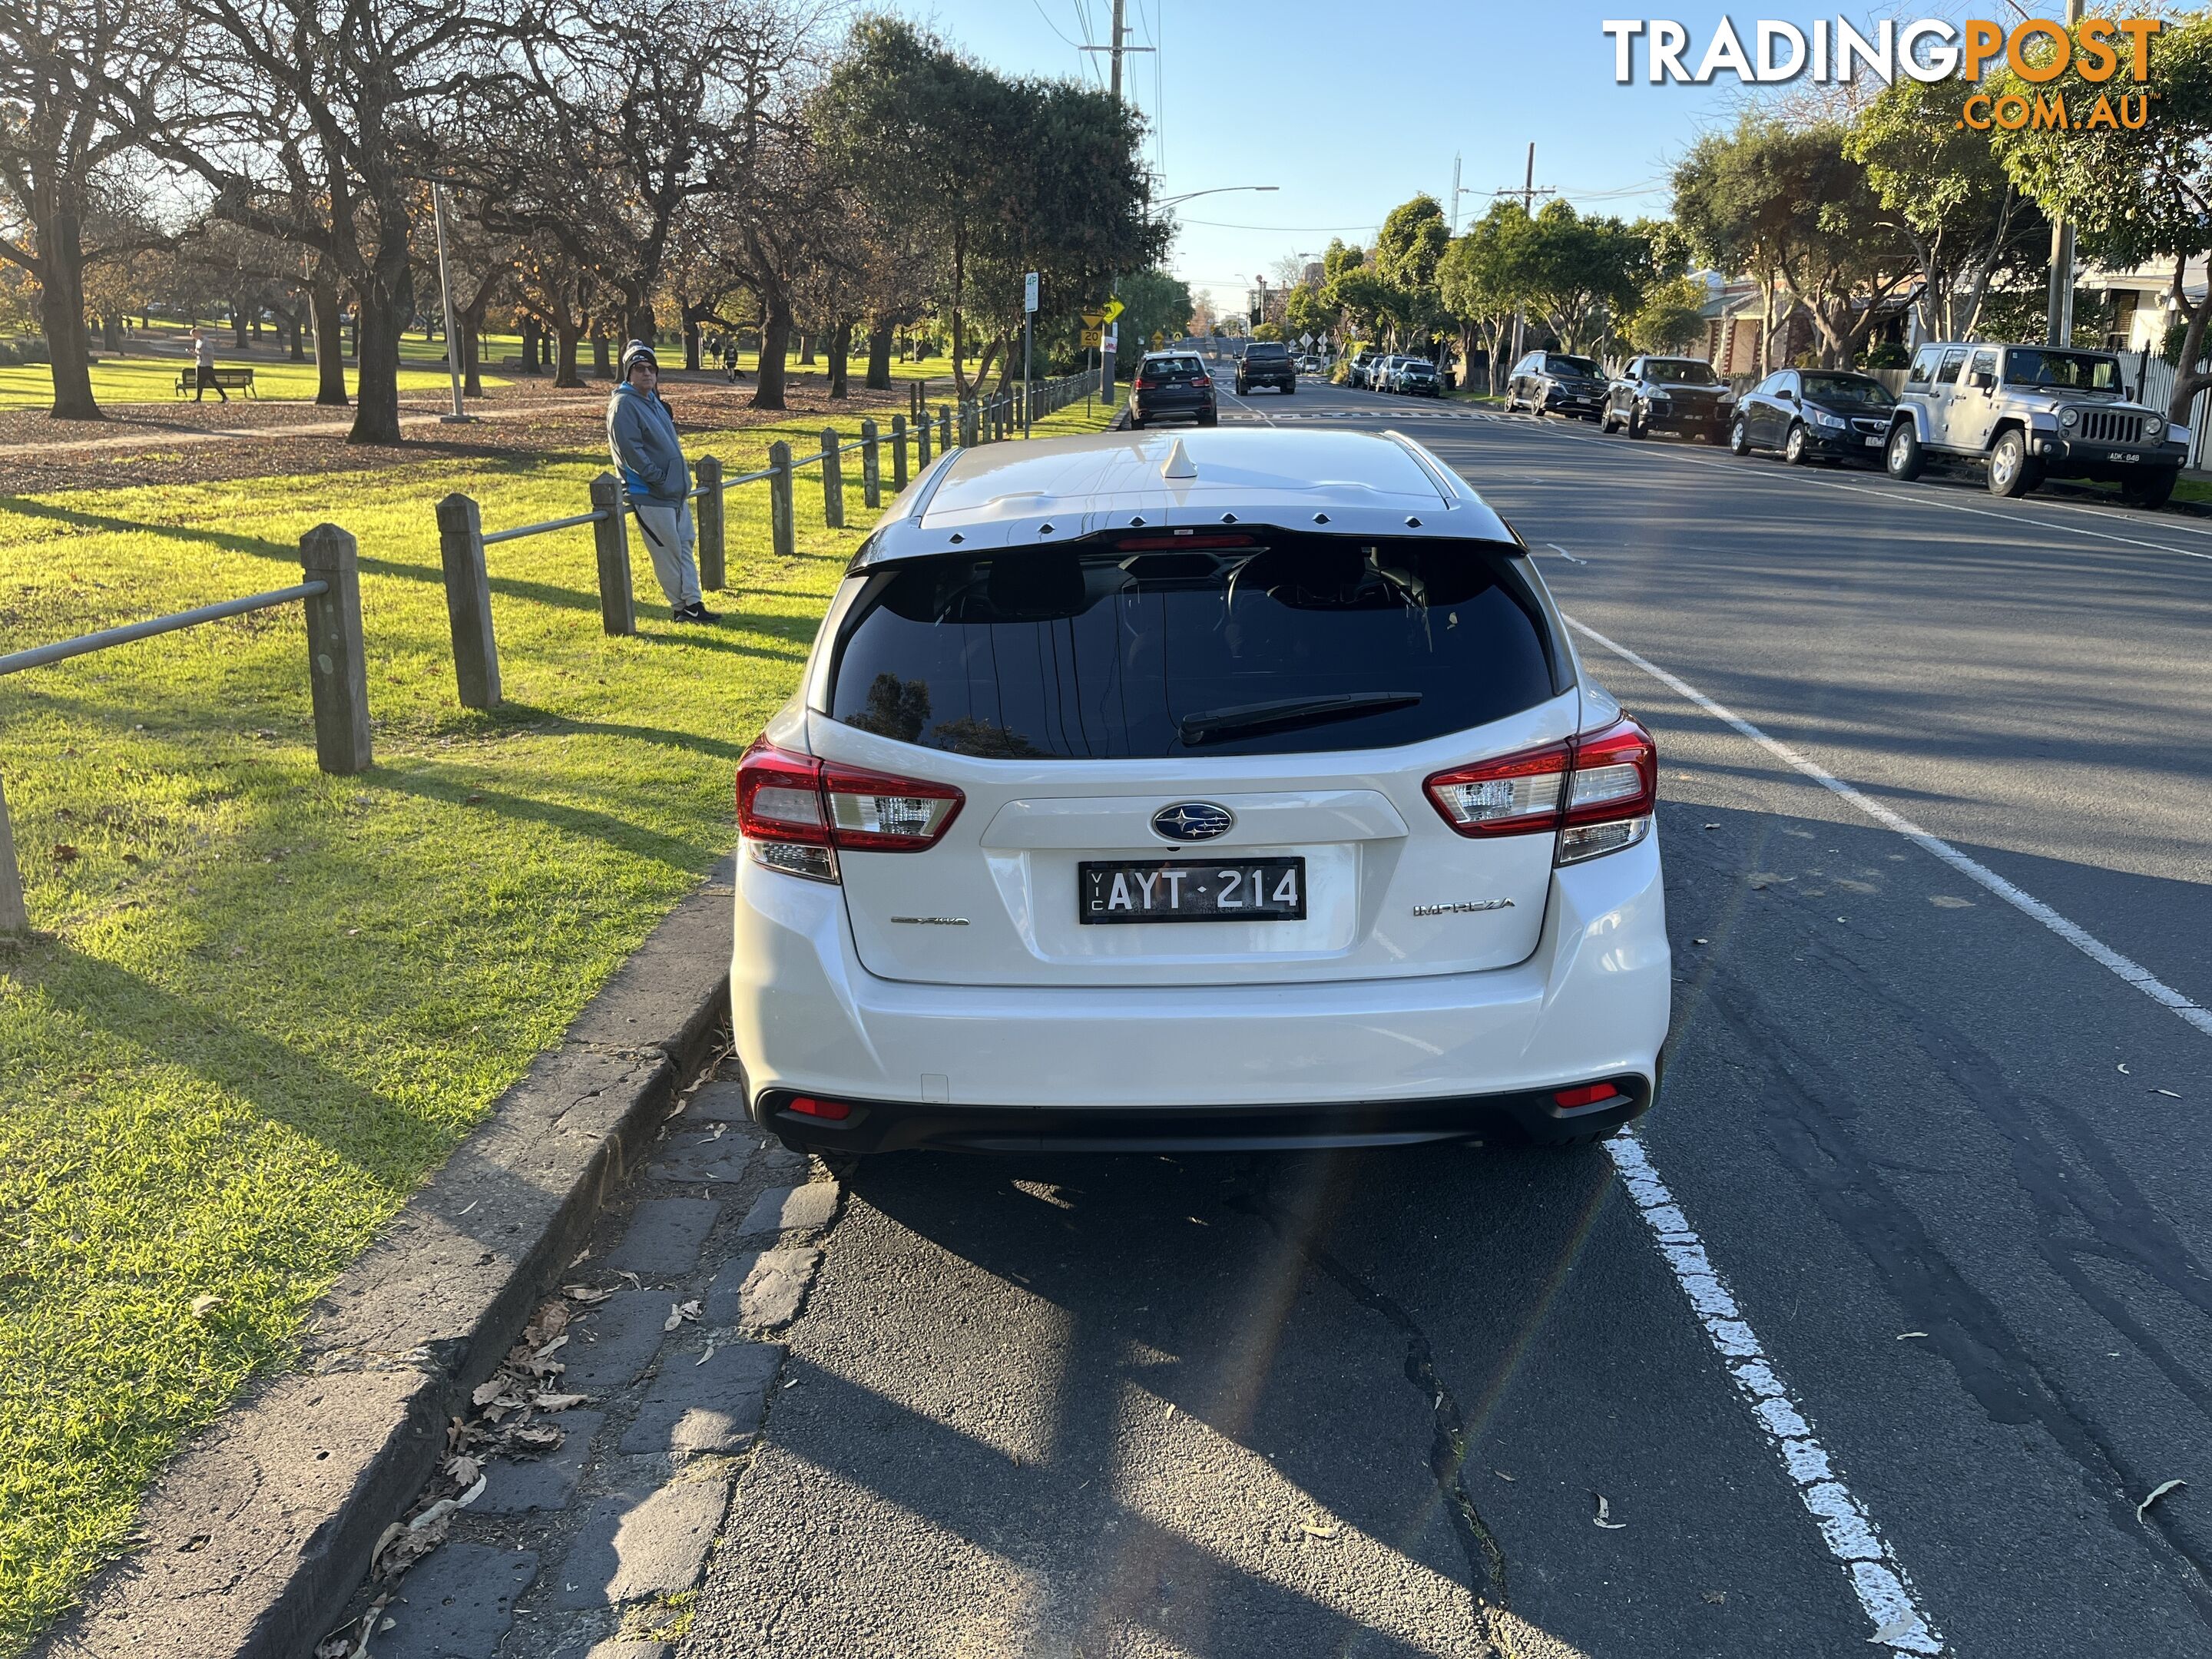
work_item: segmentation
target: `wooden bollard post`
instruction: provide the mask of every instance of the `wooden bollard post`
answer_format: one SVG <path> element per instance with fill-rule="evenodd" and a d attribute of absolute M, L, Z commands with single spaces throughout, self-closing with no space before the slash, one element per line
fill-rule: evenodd
<path fill-rule="evenodd" d="M 501 682 L 478 505 L 468 495 L 454 493 L 439 501 L 435 511 L 440 530 L 441 556 L 459 700 L 462 707 L 485 709 L 497 707 L 501 700 Z"/>
<path fill-rule="evenodd" d="M 971 401 L 963 401 L 960 409 L 960 441 L 963 447 L 974 447 L 977 441 L 977 426 L 975 404 Z"/>
<path fill-rule="evenodd" d="M 11 823 L 3 787 L 0 786 L 0 936 L 21 937 L 29 933 L 29 920 L 14 842 Z"/>
<path fill-rule="evenodd" d="M 908 422 L 904 415 L 894 415 L 891 421 L 890 437 L 892 457 L 894 492 L 903 490 L 908 483 L 908 471 L 907 453 L 908 435 Z"/>
<path fill-rule="evenodd" d="M 931 464 L 933 449 L 933 421 L 926 410 L 921 417 L 916 429 L 917 438 L 917 467 L 924 470 Z"/>
<path fill-rule="evenodd" d="M 842 459 L 837 435 L 834 428 L 824 428 L 822 434 L 820 460 L 823 489 L 823 507 L 825 526 L 831 528 L 842 528 L 845 523 Z"/>
<path fill-rule="evenodd" d="M 368 769 L 373 763 L 357 565 L 357 542 L 351 533 L 328 523 L 313 527 L 301 540 L 301 565 L 307 580 L 324 582 L 326 591 L 305 599 L 312 700 L 319 769 L 333 775 L 351 775 Z"/>
<path fill-rule="evenodd" d="M 632 635 L 636 632 L 627 531 L 627 513 L 621 486 L 613 475 L 602 472 L 591 482 L 589 492 L 594 512 L 599 515 L 593 526 L 604 632 L 611 636 Z"/>
<path fill-rule="evenodd" d="M 720 591 L 726 586 L 726 520 L 722 464 L 716 456 L 702 456 L 693 471 L 699 492 L 696 503 L 696 566 L 702 590 Z"/>
<path fill-rule="evenodd" d="M 865 506 L 870 509 L 879 508 L 882 503 L 878 428 L 875 421 L 870 418 L 863 420 L 860 425 L 863 497 Z"/>
<path fill-rule="evenodd" d="M 951 415 L 950 406 L 940 405 L 938 411 L 939 448 L 949 449 L 952 447 Z"/>
<path fill-rule="evenodd" d="M 795 530 L 793 463 L 788 442 L 776 439 L 769 446 L 772 548 L 777 556 L 787 559 L 795 557 Z"/>

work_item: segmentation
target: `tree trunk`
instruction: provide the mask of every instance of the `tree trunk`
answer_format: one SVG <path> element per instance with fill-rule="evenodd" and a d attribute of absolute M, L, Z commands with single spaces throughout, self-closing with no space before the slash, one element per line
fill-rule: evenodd
<path fill-rule="evenodd" d="M 40 229 L 40 308 L 41 325 L 49 350 L 54 397 L 50 413 L 53 419 L 99 420 L 105 418 L 92 392 L 88 364 L 89 342 L 85 324 L 80 227 L 73 214 L 63 210 Z"/>
<path fill-rule="evenodd" d="M 699 372 L 702 366 L 702 349 L 701 331 L 696 319 L 686 315 L 682 325 L 686 371 Z"/>
<path fill-rule="evenodd" d="M 118 314 L 111 312 L 101 319 L 102 343 L 105 349 L 119 355 L 125 349 L 121 319 Z"/>
<path fill-rule="evenodd" d="M 2208 320 L 2212 320 L 2212 295 L 2189 309 L 2185 299 L 2179 301 L 2189 319 L 2183 337 L 2173 390 L 2168 404 L 2167 419 L 2177 425 L 2187 425 L 2197 395 L 2212 384 L 2212 373 L 2198 372 L 2197 366 L 2204 357 Z"/>
<path fill-rule="evenodd" d="M 755 394 L 750 404 L 753 407 L 769 410 L 785 410 L 786 363 L 791 334 L 791 319 L 787 307 L 773 301 L 764 307 Z"/>
<path fill-rule="evenodd" d="M 521 342 L 521 372 L 526 375 L 536 376 L 539 372 L 537 355 L 541 336 L 541 326 L 534 315 L 525 313 L 520 319 L 520 329 Z"/>
<path fill-rule="evenodd" d="M 848 380 L 850 348 L 854 325 L 849 320 L 837 323 L 830 333 L 828 342 L 829 395 L 832 399 L 843 399 L 849 396 Z"/>
<path fill-rule="evenodd" d="M 346 441 L 355 444 L 396 445 L 401 441 L 398 382 L 400 363 L 399 344 L 410 313 L 404 274 L 396 289 L 372 279 L 358 295 L 360 360 L 356 420 Z"/>
<path fill-rule="evenodd" d="M 591 337 L 592 360 L 592 379 L 597 380 L 611 380 L 615 378 L 613 366 L 610 357 L 607 336 L 604 325 L 593 327 Z"/>
<path fill-rule="evenodd" d="M 337 283 L 325 268 L 319 267 L 309 286 L 309 301 L 316 341 L 318 392 L 314 401 L 318 405 L 343 407 L 348 404 L 343 357 L 343 316 Z"/>
<path fill-rule="evenodd" d="M 556 347 L 556 360 L 554 386 L 556 389 L 580 389 L 585 385 L 578 368 L 578 349 L 581 331 L 576 325 L 556 325 L 555 331 Z"/>
<path fill-rule="evenodd" d="M 658 332 L 655 312 L 650 302 L 626 308 L 624 324 L 628 331 L 626 339 L 635 339 L 650 345 L 656 344 Z"/>
<path fill-rule="evenodd" d="M 234 297 L 230 302 L 231 322 L 236 349 L 242 353 L 249 348 L 247 320 L 244 301 Z"/>
<path fill-rule="evenodd" d="M 464 373 L 463 391 L 465 397 L 482 397 L 481 367 L 481 341 L 484 307 L 480 305 L 463 315 L 462 354 Z"/>
<path fill-rule="evenodd" d="M 871 390 L 890 390 L 891 386 L 890 368 L 896 324 L 878 320 L 867 335 L 867 361 L 863 386 Z"/>

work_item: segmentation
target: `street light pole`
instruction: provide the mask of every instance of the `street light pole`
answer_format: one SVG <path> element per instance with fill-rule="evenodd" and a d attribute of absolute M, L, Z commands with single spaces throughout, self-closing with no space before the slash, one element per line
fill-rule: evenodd
<path fill-rule="evenodd" d="M 464 413 L 459 344 L 455 324 L 455 313 L 449 272 L 445 227 L 445 189 L 441 184 L 433 184 L 434 221 L 446 332 L 453 412 L 440 417 L 441 423 L 465 422 L 471 418 Z"/>
<path fill-rule="evenodd" d="M 2053 222 L 2046 317 L 2046 343 L 2057 346 L 2070 345 L 2073 315 L 2075 230 L 2069 220 L 2060 218 Z M 2076 33 L 2084 18 L 2084 0 L 2067 0 L 2065 21 L 2069 36 Z"/>

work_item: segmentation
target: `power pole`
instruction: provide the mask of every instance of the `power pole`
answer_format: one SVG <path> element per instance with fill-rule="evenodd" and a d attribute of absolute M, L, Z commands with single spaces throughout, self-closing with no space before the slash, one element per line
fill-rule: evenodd
<path fill-rule="evenodd" d="M 2069 346 L 2072 326 L 2075 251 L 2075 229 L 2070 222 L 2061 217 L 2053 222 L 2047 305 L 2046 343 L 2056 346 Z M 2083 20 L 2084 0 L 2067 0 L 2065 21 L 2069 35 L 2075 33 Z"/>
<path fill-rule="evenodd" d="M 1090 52 L 1106 52 L 1109 57 L 1109 93 L 1117 104 L 1122 100 L 1122 59 L 1125 52 L 1150 52 L 1156 48 L 1127 46 L 1124 42 L 1129 31 L 1126 22 L 1126 0 L 1111 0 L 1110 42 L 1105 47 L 1088 43 L 1080 49 Z M 1110 404 L 1113 380 L 1113 367 L 1101 344 L 1102 398 Z M 1110 298 L 1118 284 L 1118 273 L 1109 278 L 1109 293 Z"/>
<path fill-rule="evenodd" d="M 1519 197 L 1523 203 L 1524 211 L 1533 217 L 1533 203 L 1537 195 L 1549 196 L 1557 192 L 1550 186 L 1539 190 L 1533 183 L 1535 143 L 1532 140 L 1528 147 L 1527 161 L 1523 186 L 1517 190 L 1508 187 L 1494 191 L 1492 195 L 1502 197 Z M 1517 362 L 1522 353 L 1525 325 L 1525 313 L 1521 307 L 1516 307 L 1512 336 L 1511 360 Z"/>
<path fill-rule="evenodd" d="M 1455 153 L 1449 217 L 1449 234 L 1455 239 L 1457 234 L 1457 222 L 1461 194 L 1462 155 Z"/>

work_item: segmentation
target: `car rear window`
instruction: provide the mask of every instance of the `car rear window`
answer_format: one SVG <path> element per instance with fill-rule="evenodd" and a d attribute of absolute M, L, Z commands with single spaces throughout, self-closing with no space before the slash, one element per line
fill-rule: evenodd
<path fill-rule="evenodd" d="M 915 560 L 870 572 L 842 630 L 828 698 L 833 720 L 898 741 L 989 758 L 1090 758 L 1310 752 L 1401 745 L 1486 724 L 1545 702 L 1565 689 L 1540 612 L 1515 560 L 1489 544 L 1414 538 L 1375 541 L 1280 534 L 1227 546 L 1178 548 L 1165 536 Z"/>
<path fill-rule="evenodd" d="M 1578 356 L 1554 354 L 1547 358 L 1547 368 L 1550 372 L 1594 376 L 1600 373 L 1597 365 L 1591 360 Z"/>
<path fill-rule="evenodd" d="M 1710 363 L 1703 360 L 1681 360 L 1652 359 L 1647 361 L 1644 373 L 1649 378 L 1674 384 L 1692 385 L 1709 385 L 1716 383 L 1716 377 Z"/>
<path fill-rule="evenodd" d="M 1152 358 L 1145 361 L 1141 372 L 1149 376 L 1190 376 L 1204 373 L 1200 361 L 1194 356 Z"/>
<path fill-rule="evenodd" d="M 1288 355 L 1286 348 L 1280 343 L 1260 342 L 1249 346 L 1246 353 L 1248 360 L 1257 358 L 1285 358 Z"/>

